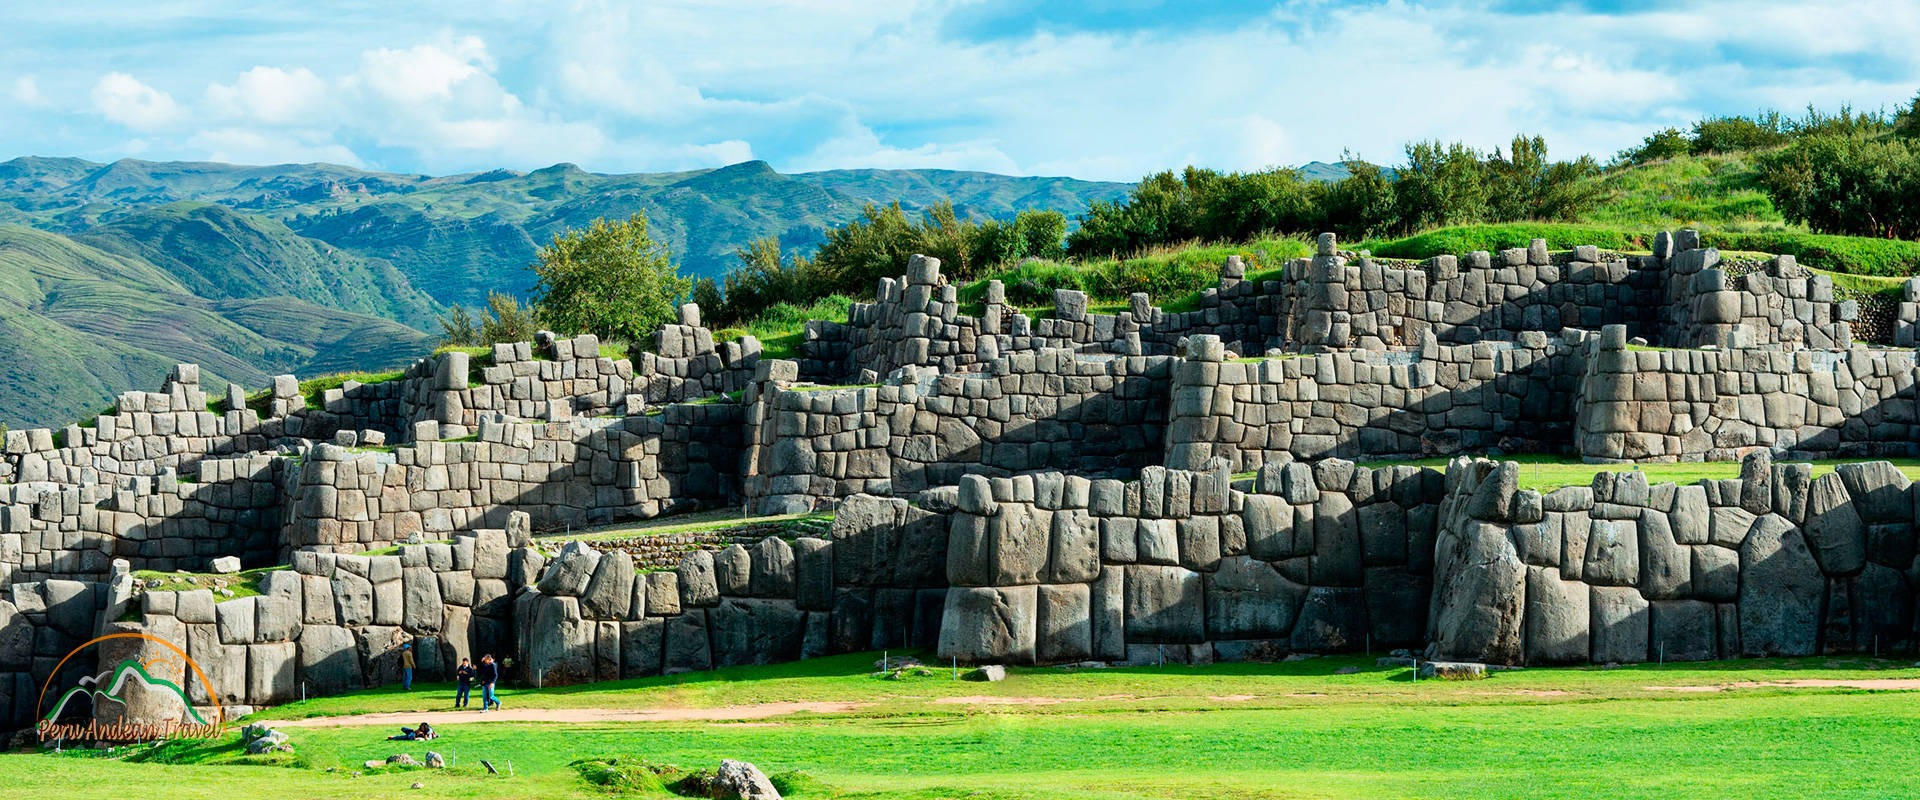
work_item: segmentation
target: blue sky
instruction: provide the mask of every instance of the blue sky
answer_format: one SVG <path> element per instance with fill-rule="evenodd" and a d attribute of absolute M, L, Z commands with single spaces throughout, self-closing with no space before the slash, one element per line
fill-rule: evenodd
<path fill-rule="evenodd" d="M 1546 135 L 1553 155 L 1610 155 L 1660 126 L 1765 107 L 1894 107 L 1920 91 L 1920 3 L 1886 0 L 1829 3 L 1719 2 L 1412 3 L 937 0 L 647 3 L 504 0 L 345 2 L 262 0 L 148 0 L 138 4 L 68 0 L 0 5 L 0 155 L 72 155 L 87 158 L 207 159 L 248 163 L 327 161 L 390 171 L 438 173 L 537 167 L 568 160 L 596 172 L 683 170 L 764 158 L 783 172 L 862 167 L 940 167 L 1120 180 L 1191 163 L 1231 170 L 1337 159 L 1344 149 L 1392 163 L 1407 140 L 1442 137 L 1489 149 L 1521 132 Z"/>

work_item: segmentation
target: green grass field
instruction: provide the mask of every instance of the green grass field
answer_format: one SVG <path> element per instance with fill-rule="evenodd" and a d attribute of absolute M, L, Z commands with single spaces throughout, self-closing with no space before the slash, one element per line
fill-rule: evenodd
<path fill-rule="evenodd" d="M 445 736 L 431 744 L 387 742 L 388 726 L 290 727 L 295 756 L 248 757 L 232 742 L 123 750 L 117 756 L 20 754 L 0 755 L 0 777 L 56 797 L 202 797 L 210 795 L 300 797 L 608 797 L 568 765 L 578 759 L 619 755 L 690 768 L 711 767 L 724 757 L 749 759 L 771 774 L 798 771 L 813 783 L 794 797 L 925 798 L 1480 798 L 1903 797 L 1920 790 L 1920 753 L 1911 745 L 1920 696 L 1911 691 L 1752 685 L 1813 678 L 1840 681 L 1920 678 L 1908 662 L 1859 659 L 1753 660 L 1704 664 L 1500 672 L 1478 682 L 1411 681 L 1409 671 L 1357 656 L 1281 663 L 1098 669 L 1017 669 L 1001 684 L 959 682 L 938 668 L 929 676 L 886 681 L 868 675 L 874 653 L 781 665 L 503 695 L 508 708 L 624 709 L 736 707 L 778 700 L 854 703 L 838 713 L 799 713 L 750 721 L 660 722 L 469 723 L 440 725 Z M 421 685 L 411 694 L 382 689 L 264 711 L 274 719 L 442 708 L 450 695 L 444 685 Z M 368 772 L 361 763 L 403 751 L 421 759 L 430 748 L 457 760 L 448 771 Z M 484 775 L 478 760 L 489 761 L 513 777 Z"/>
<path fill-rule="evenodd" d="M 1683 485 L 1699 481 L 1738 478 L 1740 462 L 1709 462 L 1589 464 L 1574 456 L 1518 454 L 1511 455 L 1485 456 L 1496 460 L 1517 462 L 1520 466 L 1519 488 L 1546 491 L 1561 487 L 1589 485 L 1596 474 L 1603 471 L 1637 471 L 1645 473 L 1650 484 L 1671 483 Z M 1910 459 L 1813 460 L 1813 476 L 1818 477 L 1845 463 L 1862 461 L 1887 460 L 1898 468 L 1910 479 L 1920 480 L 1920 460 Z M 1450 459 L 1443 457 L 1413 460 L 1366 462 L 1367 467 L 1406 466 L 1425 466 L 1443 470 Z M 1235 477 L 1250 477 L 1253 473 L 1243 473 Z"/>

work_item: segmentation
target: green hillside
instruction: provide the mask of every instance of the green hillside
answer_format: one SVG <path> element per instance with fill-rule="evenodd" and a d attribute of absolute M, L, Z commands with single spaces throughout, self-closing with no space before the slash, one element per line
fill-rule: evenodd
<path fill-rule="evenodd" d="M 347 311 L 393 319 L 420 327 L 429 326 L 442 308 L 385 260 L 360 258 L 315 240 L 301 237 L 276 220 L 237 213 L 222 206 L 200 202 L 184 201 L 143 210 L 74 235 L 76 240 L 109 252 L 145 260 L 166 272 L 196 294 L 209 299 L 290 297 Z"/>
<path fill-rule="evenodd" d="M 0 333 L 15 345 L 0 373 L 0 423 L 56 426 L 98 408 L 121 390 L 154 388 L 176 361 L 198 361 L 214 386 L 227 379 L 258 387 L 274 374 L 378 370 L 398 366 L 431 350 L 435 320 L 450 304 L 480 306 L 492 290 L 523 297 L 531 287 L 535 249 L 561 230 L 643 211 L 689 273 L 713 276 L 734 265 L 734 250 L 759 237 L 776 236 L 789 248 L 812 248 L 830 228 L 853 219 L 865 203 L 901 201 L 910 211 L 950 198 L 967 213 L 1005 218 L 1033 206 L 1073 212 L 1091 200 L 1124 197 L 1128 184 L 948 171 L 862 170 L 785 176 L 761 161 L 678 173 L 602 175 L 566 163 L 530 172 L 504 170 L 447 176 L 380 173 L 328 164 L 255 166 L 127 159 L 104 165 L 72 158 L 23 157 L 0 163 L 0 227 L 0 252 Z"/>
<path fill-rule="evenodd" d="M 238 301 L 213 301 L 198 295 L 151 263 L 91 247 L 57 234 L 14 226 L 0 226 L 0 336 L 10 343 L 8 359 L 0 360 L 0 421 L 12 426 L 63 424 L 103 405 L 128 388 L 156 388 L 175 362 L 201 363 L 210 388 L 231 380 L 258 387 L 275 373 L 330 367 L 341 362 L 342 341 L 376 339 L 384 344 L 359 354 L 368 366 L 395 365 L 417 357 L 431 345 L 428 335 L 388 320 L 327 309 L 283 297 Z"/>

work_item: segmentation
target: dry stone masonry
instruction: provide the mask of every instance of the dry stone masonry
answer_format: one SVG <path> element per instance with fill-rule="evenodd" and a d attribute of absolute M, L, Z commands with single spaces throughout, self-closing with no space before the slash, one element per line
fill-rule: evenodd
<path fill-rule="evenodd" d="M 0 717 L 26 726 L 45 680 L 72 680 L 158 645 L 119 638 L 51 674 L 74 646 L 107 632 L 145 632 L 182 646 L 213 680 L 194 700 L 246 708 L 396 681 L 400 645 L 412 644 L 426 680 L 477 654 L 512 655 L 511 680 L 552 686 L 890 648 L 924 648 L 965 663 L 1194 663 L 1406 648 L 1457 661 L 1537 665 L 1913 650 L 1918 491 L 1887 462 L 1852 463 L 1820 476 L 1795 461 L 1920 455 L 1914 343 L 1920 288 L 1870 314 L 1792 258 L 1730 263 L 1685 231 L 1657 236 L 1648 255 L 1532 246 L 1400 262 L 1345 250 L 1323 235 L 1313 255 L 1254 273 L 1236 256 L 1190 311 L 1166 312 L 1141 293 L 1115 314 L 1095 312 L 1082 292 L 1056 291 L 1051 315 L 1029 317 L 992 281 L 971 308 L 934 259 L 918 257 L 843 320 L 808 323 L 798 359 L 769 359 L 754 339 L 717 342 L 690 304 L 638 351 L 618 357 L 593 336 L 554 336 L 426 357 L 388 381 L 307 387 L 285 375 L 259 394 L 203 388 L 197 367 L 182 364 L 156 392 L 126 392 L 107 413 L 61 430 L 10 430 L 0 442 Z M 1600 462 L 1743 460 L 1740 479 L 1651 486 L 1633 469 L 1601 473 L 1590 486 L 1523 491 L 1515 464 L 1471 455 L 1555 453 Z M 604 526 L 694 511 L 738 515 L 742 521 L 627 535 Z M 233 572 L 249 593 L 159 579 L 143 571 Z M 161 712 L 136 702 L 98 714 L 136 719 Z M 1419 457 L 1453 457 L 1445 470 L 1391 463 Z"/>

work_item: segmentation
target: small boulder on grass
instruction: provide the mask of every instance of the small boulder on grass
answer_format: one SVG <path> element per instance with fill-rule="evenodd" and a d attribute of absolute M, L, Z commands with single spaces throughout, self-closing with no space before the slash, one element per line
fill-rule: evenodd
<path fill-rule="evenodd" d="M 984 682 L 998 682 L 1004 680 L 1007 673 L 1004 665 L 985 665 L 977 668 L 967 673 L 963 676 L 965 680 Z"/>
<path fill-rule="evenodd" d="M 717 800 L 781 800 L 781 796 L 767 776 L 751 763 L 728 759 L 722 761 L 710 785 L 711 796 Z"/>
<path fill-rule="evenodd" d="M 1431 661 L 1420 664 L 1418 675 L 1423 678 L 1437 678 L 1449 680 L 1479 680 L 1485 678 L 1487 669 L 1486 664 L 1475 662 Z"/>
<path fill-rule="evenodd" d="M 241 569 L 241 560 L 237 557 L 229 556 L 212 559 L 211 566 L 212 572 L 219 574 L 231 574 L 238 573 Z"/>

